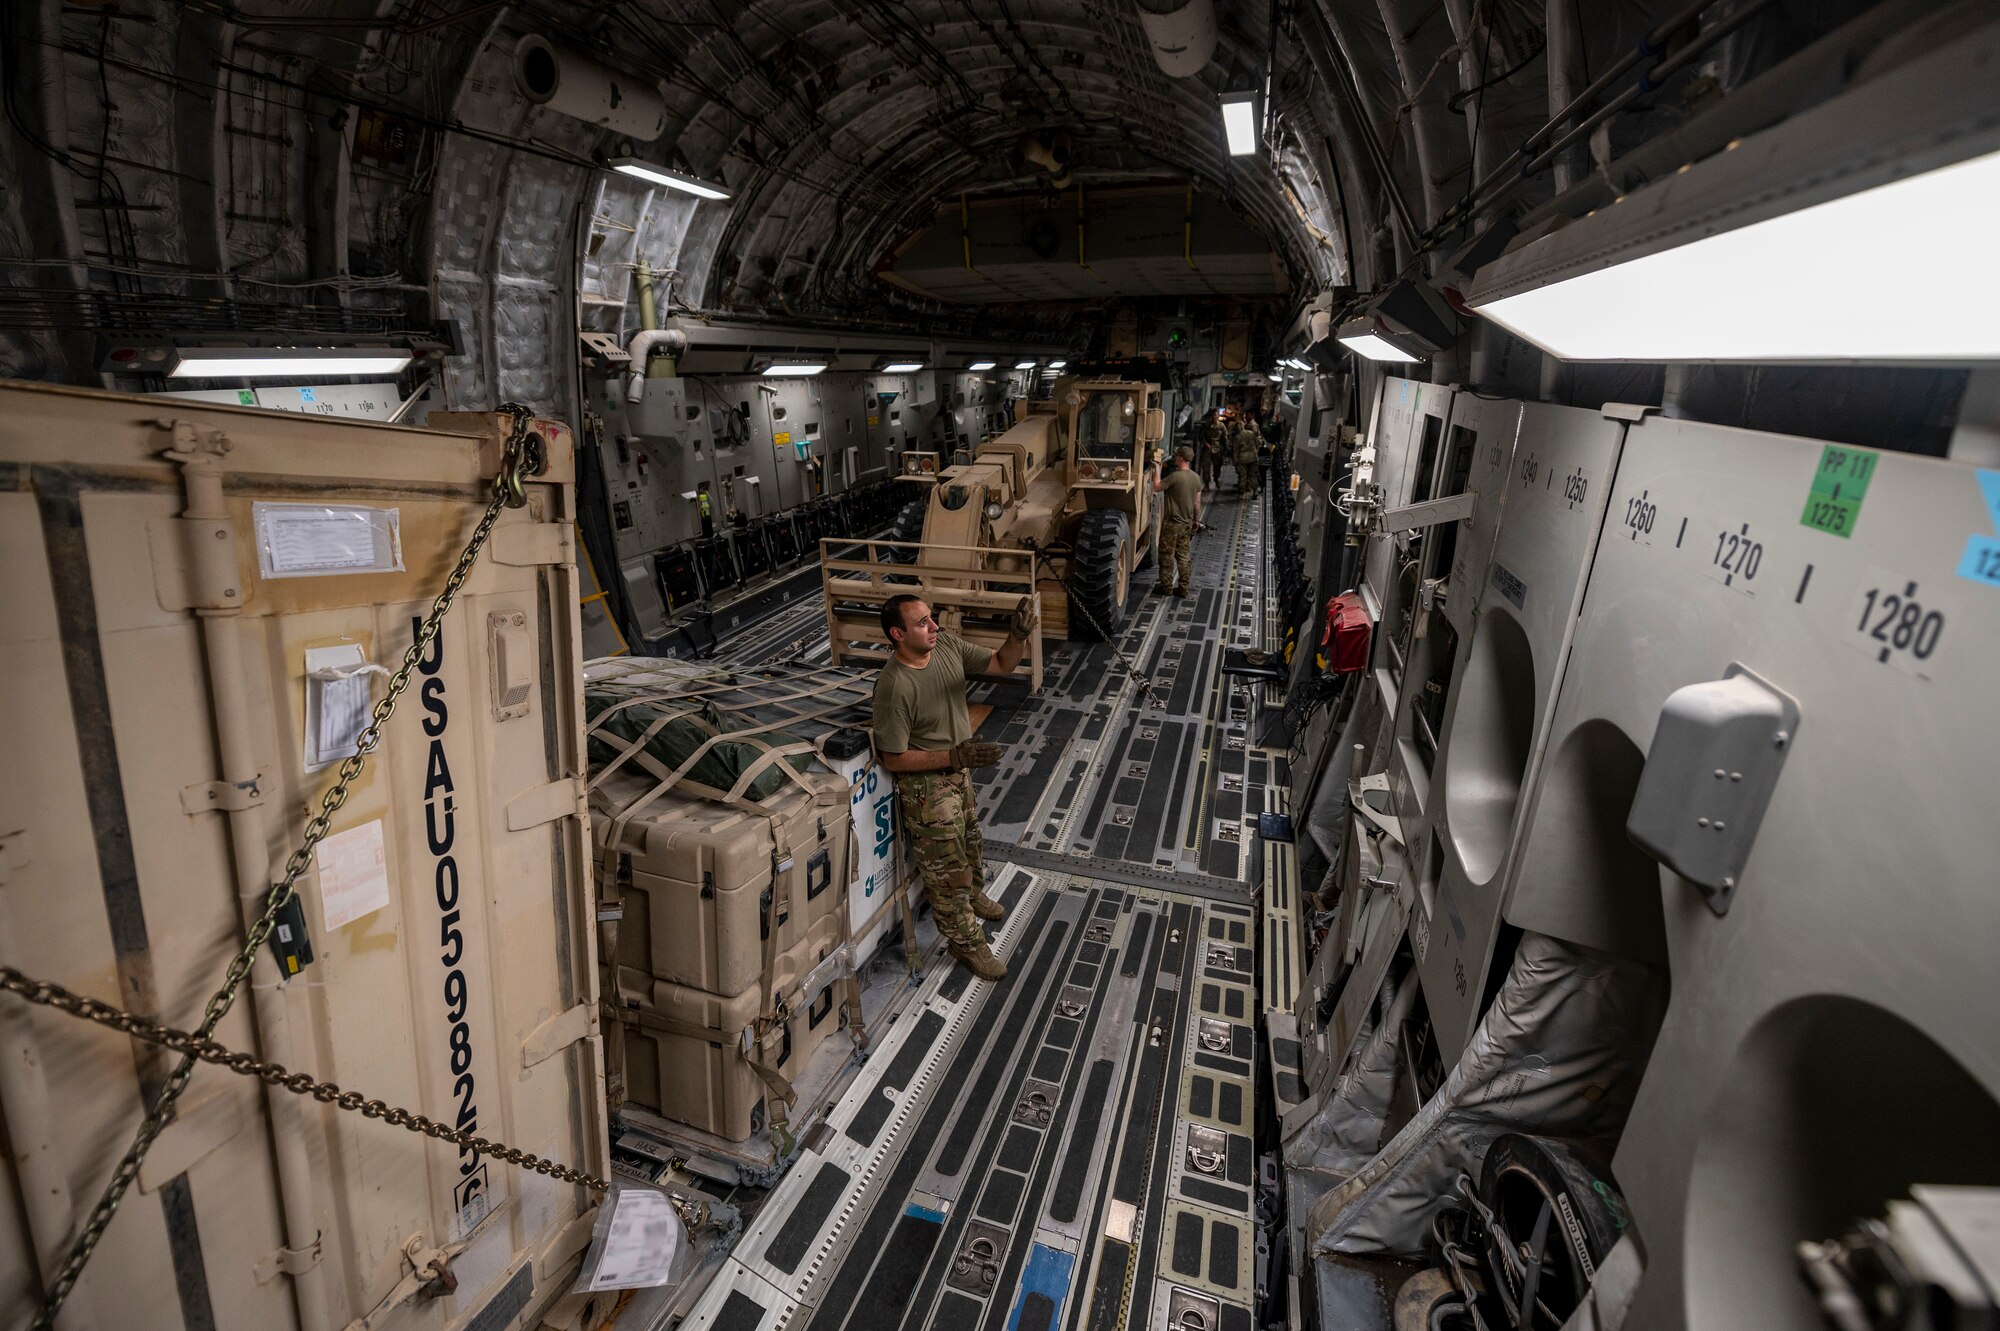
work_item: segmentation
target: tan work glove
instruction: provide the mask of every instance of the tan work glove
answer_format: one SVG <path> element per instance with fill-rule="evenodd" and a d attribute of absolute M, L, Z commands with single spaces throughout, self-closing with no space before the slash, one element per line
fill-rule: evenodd
<path fill-rule="evenodd" d="M 1004 751 L 1003 746 L 991 742 L 970 740 L 956 746 L 951 752 L 953 770 L 968 770 L 996 765 L 1002 758 Z"/>
<path fill-rule="evenodd" d="M 1013 613 L 1010 626 L 1010 636 L 1026 641 L 1037 631 L 1039 620 L 1038 602 L 1034 596 L 1028 595 L 1022 597 Z"/>

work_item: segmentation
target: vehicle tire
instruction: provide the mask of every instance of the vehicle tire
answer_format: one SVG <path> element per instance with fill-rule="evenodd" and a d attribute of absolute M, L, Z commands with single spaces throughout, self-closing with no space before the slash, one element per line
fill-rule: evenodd
<path fill-rule="evenodd" d="M 927 506 L 926 499 L 916 499 L 904 504 L 898 512 L 885 539 L 900 542 L 916 542 L 922 540 Z M 907 563 L 916 562 L 915 552 L 906 550 L 890 550 L 883 553 L 890 562 Z"/>
<path fill-rule="evenodd" d="M 1077 533 L 1068 576 L 1072 604 L 1068 631 L 1071 639 L 1095 641 L 1118 635 L 1124 627 L 1129 597 L 1132 552 L 1129 520 L 1124 513 L 1110 510 L 1094 510 L 1084 514 Z"/>
<path fill-rule="evenodd" d="M 1479 1194 L 1517 1244 L 1528 1243 L 1543 1205 L 1553 1208 L 1536 1298 L 1556 1315 L 1556 1326 L 1567 1320 L 1587 1294 L 1596 1273 L 1623 1232 L 1628 1219 L 1625 1202 L 1610 1175 L 1587 1145 L 1521 1134 L 1506 1134 L 1495 1140 L 1482 1165 Z M 1511 1314 L 1519 1299 L 1518 1282 L 1501 1263 L 1495 1242 L 1489 1241 L 1486 1254 L 1489 1288 L 1500 1293 Z M 1545 1326 L 1547 1318 L 1536 1318 L 1532 1325 Z"/>

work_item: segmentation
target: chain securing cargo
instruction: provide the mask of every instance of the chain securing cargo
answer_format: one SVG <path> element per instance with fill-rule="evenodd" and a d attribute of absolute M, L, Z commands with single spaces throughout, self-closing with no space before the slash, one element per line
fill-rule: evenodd
<path fill-rule="evenodd" d="M 55 1275 L 48 1282 L 35 1327 L 51 1327 L 138 1175 L 145 1157 L 170 1121 L 196 1065 L 204 1061 L 343 1110 L 358 1112 L 570 1182 L 602 1190 L 604 1181 L 529 1153 L 443 1125 L 427 1117 L 227 1048 L 212 1038 L 287 906 L 295 900 L 297 886 L 368 761 L 410 680 L 438 638 L 443 623 L 504 510 L 527 505 L 525 479 L 547 468 L 546 443 L 530 428 L 533 412 L 516 403 L 499 408 L 511 421 L 485 509 L 356 740 L 355 751 L 342 762 L 257 919 L 249 927 L 196 1031 L 180 1031 L 8 968 L 0 968 L 0 985 L 30 1002 L 113 1029 L 182 1056 L 153 1100 L 145 1119 Z M 222 433 L 178 420 L 159 424 L 172 432 L 173 445 L 162 456 L 181 465 L 191 495 L 187 521 L 194 518 L 196 493 L 221 503 L 221 458 L 232 446 Z M 213 558 L 218 548 L 205 542 L 195 546 L 196 609 L 227 614 L 239 609 L 236 573 Z"/>

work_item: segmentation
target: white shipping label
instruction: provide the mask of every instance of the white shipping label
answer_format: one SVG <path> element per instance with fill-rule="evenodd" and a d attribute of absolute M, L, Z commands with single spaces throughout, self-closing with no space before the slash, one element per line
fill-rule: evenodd
<path fill-rule="evenodd" d="M 306 650 L 305 770 L 315 771 L 354 754 L 358 748 L 358 738 L 367 723 L 372 703 L 371 671 L 347 672 L 368 665 L 361 645 L 348 643 Z M 339 678 L 315 677 L 324 674 L 340 674 Z"/>
<path fill-rule="evenodd" d="M 325 928 L 330 933 L 389 905 L 390 891 L 382 820 L 377 819 L 322 839 L 316 850 L 318 877 Z"/>
<path fill-rule="evenodd" d="M 685 1240 L 682 1224 L 667 1194 L 630 1187 L 617 1189 L 603 1204 L 613 1210 L 597 1250 L 586 1258 L 576 1292 L 656 1287 L 673 1280 L 674 1263 Z"/>
<path fill-rule="evenodd" d="M 260 502 L 253 505 L 261 574 L 267 579 L 364 573 L 402 572 L 398 509 L 363 506 Z"/>

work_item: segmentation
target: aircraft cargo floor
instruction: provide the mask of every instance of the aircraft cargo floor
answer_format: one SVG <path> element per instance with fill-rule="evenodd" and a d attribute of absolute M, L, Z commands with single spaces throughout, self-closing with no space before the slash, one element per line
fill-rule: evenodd
<path fill-rule="evenodd" d="M 1258 814 L 1284 811 L 1284 754 L 1258 748 L 1266 691 L 1219 675 L 1226 646 L 1264 646 L 1261 502 L 1211 497 L 1211 527 L 1196 543 L 1196 596 L 1151 597 L 1152 573 L 1134 577 L 1135 608 L 1118 647 L 1153 678 L 1149 697 L 1106 645 L 1053 643 L 1044 692 L 982 684 L 972 699 L 993 708 L 978 732 L 1009 747 L 1001 767 L 978 775 L 991 890 L 1010 908 L 993 939 L 1011 974 L 997 985 L 975 981 L 963 967 L 934 964 L 826 1121 L 816 1126 L 685 1325 L 731 1331 L 861 1328 L 1121 1329 L 1165 1325 L 1249 1330 L 1257 1274 L 1255 1121 L 1259 1016 L 1288 986 L 1259 972 L 1258 937 L 1289 909 L 1290 846 L 1258 838 Z M 726 653 L 742 661 L 824 657 L 807 609 L 770 620 Z"/>

